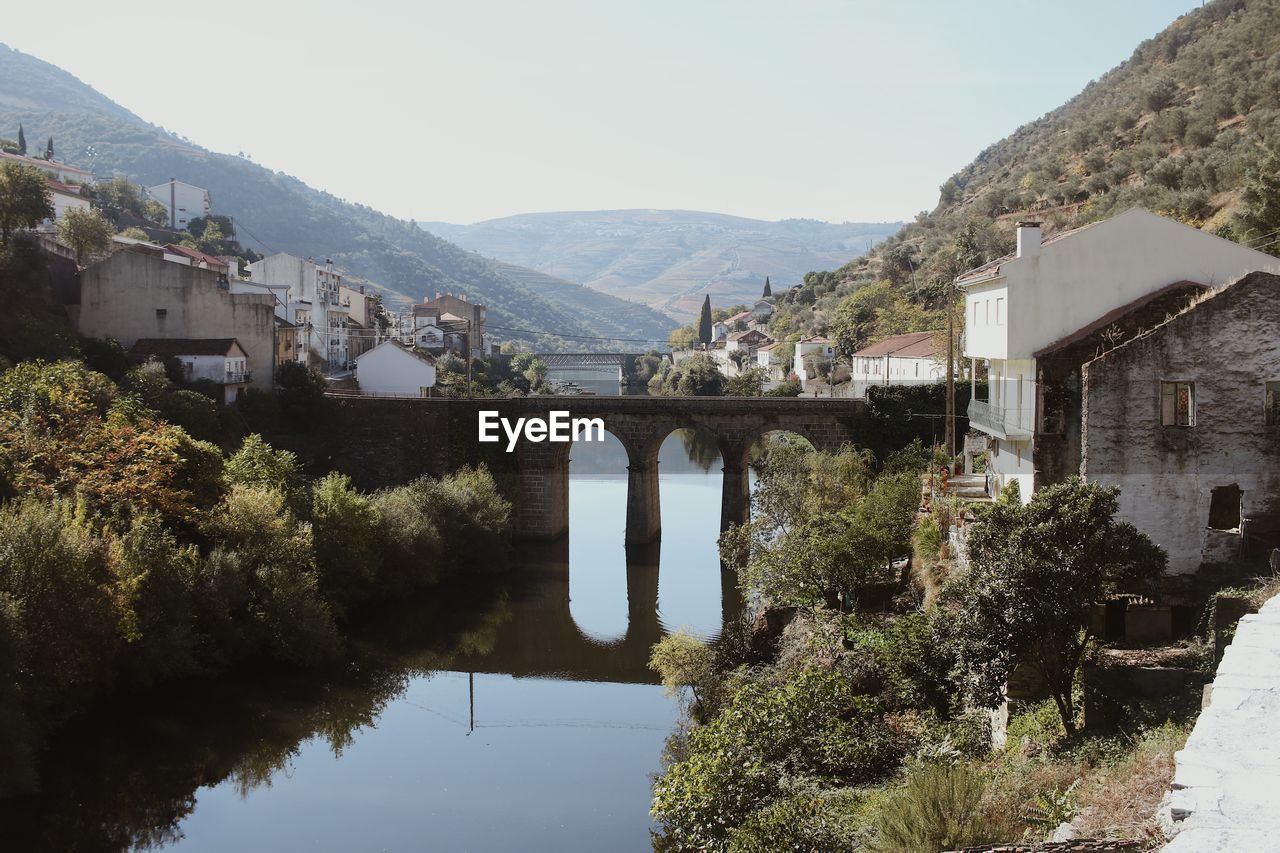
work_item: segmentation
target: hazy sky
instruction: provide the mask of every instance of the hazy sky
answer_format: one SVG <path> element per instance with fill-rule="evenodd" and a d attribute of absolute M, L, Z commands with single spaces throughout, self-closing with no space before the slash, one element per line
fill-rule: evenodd
<path fill-rule="evenodd" d="M 66 69 L 140 116 L 218 152 L 246 152 L 258 163 L 296 175 L 312 185 L 404 218 L 466 222 L 529 211 L 614 208 L 685 208 L 772 219 L 795 217 L 856 221 L 905 219 L 936 204 L 938 186 L 984 147 L 1058 105 L 1199 2 L 1194 0 L 1041 0 L 872 2 L 867 0 L 621 2 L 590 0 L 292 2 L 224 0 L 211 3 L 60 1 L 53 20 L 33 5 L 5 14 L 0 40 Z"/>

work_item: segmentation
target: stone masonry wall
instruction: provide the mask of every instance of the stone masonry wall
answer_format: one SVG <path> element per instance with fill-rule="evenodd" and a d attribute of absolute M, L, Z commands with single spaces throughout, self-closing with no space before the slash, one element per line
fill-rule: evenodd
<path fill-rule="evenodd" d="M 1243 490 L 1242 514 L 1280 512 L 1280 426 L 1265 425 L 1265 382 L 1280 379 L 1280 277 L 1255 272 L 1222 289 L 1166 323 L 1085 365 L 1082 473 L 1091 481 L 1120 487 L 1120 513 L 1168 551 L 1170 572 L 1181 573 L 1196 571 L 1209 547 L 1216 560 L 1230 551 L 1207 529 L 1212 488 L 1235 485 Z M 1194 381 L 1194 426 L 1161 426 L 1160 385 L 1161 381 Z"/>

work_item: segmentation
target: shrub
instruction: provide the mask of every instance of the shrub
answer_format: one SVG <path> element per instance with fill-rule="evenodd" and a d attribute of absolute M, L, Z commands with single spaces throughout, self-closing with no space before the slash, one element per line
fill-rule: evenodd
<path fill-rule="evenodd" d="M 312 666 L 333 658 L 340 645 L 330 608 L 320 595 L 312 561 L 311 527 L 296 520 L 285 504 L 283 494 L 276 489 L 239 485 L 234 486 L 221 509 L 206 523 L 205 533 L 215 545 L 209 560 L 216 574 L 230 574 L 235 580 L 229 588 L 240 587 L 248 594 L 239 613 L 229 608 L 229 617 L 238 622 L 250 640 L 280 661 Z"/>
<path fill-rule="evenodd" d="M 158 410 L 162 417 L 170 423 L 183 428 L 187 433 L 197 440 L 216 443 L 221 439 L 222 431 L 218 404 L 203 394 L 188 390 L 178 390 L 169 394 L 160 402 Z"/>
<path fill-rule="evenodd" d="M 932 853 L 1001 840 L 999 830 L 990 828 L 983 816 L 982 803 L 987 783 L 981 771 L 968 764 L 925 763 L 915 765 L 909 770 L 905 785 L 891 795 L 881 809 L 876 824 L 880 836 L 872 846 L 873 850 L 897 853 Z"/>
<path fill-rule="evenodd" d="M 649 662 L 650 669 L 659 674 L 669 695 L 677 695 L 681 687 L 689 687 L 696 701 L 700 703 L 699 688 L 712 674 L 714 653 L 712 648 L 684 628 L 666 636 L 653 646 Z"/>
<path fill-rule="evenodd" d="M 228 483 L 273 489 L 281 493 L 287 506 L 296 514 L 303 515 L 309 510 L 310 501 L 301 467 L 295 455 L 289 451 L 273 449 L 259 434 L 252 434 L 246 438 L 239 449 L 227 460 L 224 471 Z"/>
<path fill-rule="evenodd" d="M 689 735 L 687 758 L 670 766 L 654 785 L 653 811 L 670 841 L 683 848 L 724 848 L 731 827 L 741 825 L 752 812 L 780 798 L 784 779 L 814 779 L 829 784 L 858 784 L 881 778 L 899 759 L 901 747 L 879 717 L 876 703 L 869 697 L 855 694 L 844 677 L 828 671 L 807 670 L 795 674 L 777 688 L 750 682 L 739 689 L 715 718 Z"/>
<path fill-rule="evenodd" d="M 320 587 L 329 601 L 342 606 L 372 597 L 383 561 L 378 534 L 379 515 L 373 501 L 352 489 L 350 478 L 333 472 L 313 486 L 311 514 Z"/>
<path fill-rule="evenodd" d="M 731 831 L 728 848 L 731 853 L 756 853 L 760 851 L 829 851 L 862 849 L 869 839 L 868 814 L 874 812 L 877 802 L 876 796 L 845 790 L 815 794 L 798 794 L 771 804 L 751 814 L 741 826 Z"/>

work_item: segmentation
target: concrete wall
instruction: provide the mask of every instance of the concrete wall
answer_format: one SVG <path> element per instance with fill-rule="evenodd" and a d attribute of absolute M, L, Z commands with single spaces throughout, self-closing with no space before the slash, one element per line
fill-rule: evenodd
<path fill-rule="evenodd" d="M 81 276 L 78 332 L 89 337 L 117 339 L 127 350 L 140 338 L 236 338 L 246 353 L 252 386 L 270 389 L 273 378 L 275 316 L 271 296 L 252 294 L 234 294 L 218 284 L 218 273 L 172 262 L 137 250 L 123 250 L 86 269 Z"/>
<path fill-rule="evenodd" d="M 1171 572 L 1193 572 L 1205 558 L 1220 559 L 1230 551 L 1207 526 L 1212 488 L 1237 484 L 1243 491 L 1243 514 L 1280 512 L 1280 427 L 1264 424 L 1265 381 L 1280 379 L 1280 277 L 1259 273 L 1250 275 L 1148 333 L 1084 365 L 1083 472 L 1088 480 L 1121 487 L 1120 513 L 1168 551 Z M 1194 381 L 1195 426 L 1161 426 L 1160 382 L 1173 379 Z"/>

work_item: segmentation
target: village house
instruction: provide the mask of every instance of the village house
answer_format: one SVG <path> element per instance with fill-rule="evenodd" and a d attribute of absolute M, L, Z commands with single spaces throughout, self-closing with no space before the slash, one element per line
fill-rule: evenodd
<path fill-rule="evenodd" d="M 94 174 L 90 171 L 53 160 L 48 160 L 7 152 L 0 152 L 0 164 L 7 161 L 36 168 L 45 173 L 53 180 L 65 185 L 90 184 L 94 183 Z"/>
<path fill-rule="evenodd" d="M 81 335 L 102 339 L 115 338 L 128 350 L 141 339 L 206 339 L 233 340 L 244 353 L 247 386 L 270 389 L 274 375 L 276 318 L 271 297 L 261 294 L 232 294 L 221 272 L 166 259 L 166 249 L 144 245 L 124 245 L 105 259 L 89 266 L 81 275 L 77 300 L 67 306 L 68 315 Z"/>
<path fill-rule="evenodd" d="M 413 306 L 414 328 L 414 341 L 420 345 L 422 336 L 439 333 L 442 337 L 441 348 L 462 353 L 469 349 L 472 357 L 485 357 L 486 351 L 485 306 L 471 303 L 461 296 L 437 292 L 435 299 L 427 299 Z"/>
<path fill-rule="evenodd" d="M 51 233 L 56 230 L 56 223 L 62 220 L 69 210 L 76 209 L 86 212 L 90 210 L 91 203 L 83 185 L 65 184 L 49 177 L 46 182 L 49 189 L 49 193 L 53 208 L 53 216 L 45 220 L 37 226 L 37 230 L 42 232 Z"/>
<path fill-rule="evenodd" d="M 779 358 L 779 351 L 783 346 L 781 342 L 775 341 L 756 348 L 756 367 L 765 371 L 768 379 L 773 380 L 780 380 L 785 378 L 783 374 L 783 366 Z"/>
<path fill-rule="evenodd" d="M 1280 527 L 1280 276 L 1256 271 L 1202 297 L 1175 316 L 1084 364 L 1083 473 L 1088 480 L 1120 488 L 1120 514 L 1168 551 L 1170 572 L 1192 572 L 1202 564 L 1236 559 L 1251 533 L 1267 545 L 1268 554 Z"/>
<path fill-rule="evenodd" d="M 221 258 L 209 255 L 198 250 L 176 244 L 166 244 L 164 248 L 170 255 L 186 259 L 189 265 L 202 269 L 207 269 L 218 273 L 222 278 L 223 282 L 229 286 L 230 265 Z"/>
<path fill-rule="evenodd" d="M 205 189 L 171 178 L 168 182 L 145 188 L 146 194 L 153 200 L 164 206 L 169 228 L 173 230 L 185 230 L 193 219 L 210 216 L 212 210 L 210 193 Z"/>
<path fill-rule="evenodd" d="M 945 347 L 933 332 L 916 332 L 886 338 L 855 352 L 851 357 L 850 371 L 853 397 L 864 398 L 868 388 L 874 385 L 921 385 L 945 381 Z"/>
<path fill-rule="evenodd" d="M 350 306 L 341 299 L 342 276 L 335 271 L 331 260 L 319 265 L 312 258 L 304 259 L 285 253 L 279 253 L 247 265 L 246 270 L 252 282 L 277 288 L 288 288 L 284 318 L 295 325 L 304 358 L 317 361 L 331 369 L 340 368 L 349 361 L 347 326 Z"/>
<path fill-rule="evenodd" d="M 436 373 L 435 360 L 431 355 L 415 351 L 394 340 L 386 340 L 356 358 L 356 380 L 361 393 L 381 395 L 414 396 L 429 396 L 436 383 Z"/>
<path fill-rule="evenodd" d="M 797 341 L 795 345 L 793 372 L 802 384 L 818 377 L 818 368 L 820 364 L 832 365 L 834 361 L 836 351 L 831 341 L 823 336 L 811 336 Z"/>
<path fill-rule="evenodd" d="M 1034 489 L 1079 473 L 1081 462 L 1082 364 L 1183 308 L 1201 289 L 1218 287 L 1248 272 L 1280 269 L 1279 259 L 1136 207 L 1111 219 L 1042 239 L 1039 223 L 1024 222 L 1017 229 L 1017 251 L 959 276 L 955 282 L 965 296 L 964 357 L 971 359 L 975 386 L 968 412 L 970 427 L 988 436 L 987 471 L 989 489 L 994 492 L 1011 482 L 1019 483 L 1022 500 L 1029 500 Z M 983 367 L 988 375 L 988 398 L 977 399 L 976 377 Z"/>
<path fill-rule="evenodd" d="M 766 321 L 771 317 L 774 312 L 774 307 L 772 303 L 766 300 L 762 299 L 756 301 L 753 306 L 750 313 L 753 321 L 758 323 Z"/>
<path fill-rule="evenodd" d="M 234 338 L 212 339 L 167 339 L 143 338 L 137 340 L 130 349 L 131 354 L 140 361 L 155 359 L 162 362 L 175 361 L 185 383 L 204 381 L 220 386 L 220 402 L 227 404 L 235 402 L 249 383 L 251 376 L 247 366 L 247 354 Z"/>
<path fill-rule="evenodd" d="M 752 312 L 748 310 L 736 313 L 712 324 L 712 341 L 726 341 L 732 332 L 748 330 L 752 319 Z"/>
<path fill-rule="evenodd" d="M 348 358 L 353 360 L 382 341 L 384 337 L 379 313 L 380 301 L 377 296 L 366 292 L 364 284 L 354 288 L 344 284 L 339 286 L 339 296 L 342 303 L 348 307 Z"/>

